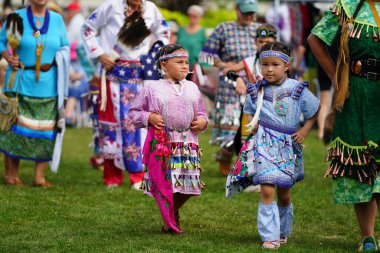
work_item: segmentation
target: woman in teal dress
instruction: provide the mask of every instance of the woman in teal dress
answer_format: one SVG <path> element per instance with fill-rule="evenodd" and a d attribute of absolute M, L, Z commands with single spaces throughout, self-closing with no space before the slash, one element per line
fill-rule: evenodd
<path fill-rule="evenodd" d="M 189 19 L 189 25 L 185 27 L 181 27 L 178 32 L 177 44 L 182 45 L 189 53 L 189 60 L 190 70 L 193 69 L 194 65 L 198 60 L 198 56 L 207 39 L 205 29 L 200 25 L 200 21 L 203 16 L 203 8 L 197 5 L 193 5 L 188 8 L 187 12 Z"/>
<path fill-rule="evenodd" d="M 380 4 L 378 0 L 337 0 L 330 11 L 326 12 L 321 21 L 314 27 L 308 41 L 315 56 L 330 78 L 335 85 L 333 108 L 326 120 L 325 135 L 332 140 L 326 159 L 332 163 L 326 172 L 326 176 L 331 175 L 334 181 L 333 186 L 333 194 L 335 202 L 339 204 L 354 204 L 355 211 L 361 232 L 362 240 L 359 247 L 359 251 L 370 252 L 377 252 L 377 246 L 374 237 L 374 228 L 376 209 L 380 210 L 380 179 L 378 172 L 380 157 L 380 149 L 378 145 L 380 141 L 380 74 L 380 61 L 379 22 Z M 327 51 L 325 45 L 338 48 L 339 56 L 336 63 L 332 60 Z"/>
<path fill-rule="evenodd" d="M 30 0 L 28 7 L 15 11 L 22 18 L 23 26 L 23 34 L 15 56 L 9 53 L 7 49 L 8 41 L 5 24 L 0 32 L 0 52 L 9 64 L 4 82 L 8 85 L 12 70 L 18 70 L 13 89 L 5 90 L 9 96 L 14 96 L 16 91 L 19 90 L 19 114 L 16 122 L 8 132 L 0 132 L 0 152 L 5 153 L 5 179 L 7 184 L 21 186 L 22 182 L 19 178 L 19 159 L 35 161 L 35 169 L 34 186 L 52 186 L 49 182 L 45 180 L 45 170 L 47 166 L 47 162 L 52 160 L 53 152 L 57 133 L 58 105 L 64 103 L 57 98 L 62 89 L 58 85 L 58 67 L 56 63 L 56 54 L 63 48 L 69 45 L 64 22 L 60 15 L 47 9 L 48 0 Z M 25 66 L 22 72 L 20 62 Z M 40 64 L 41 69 L 37 70 Z"/>

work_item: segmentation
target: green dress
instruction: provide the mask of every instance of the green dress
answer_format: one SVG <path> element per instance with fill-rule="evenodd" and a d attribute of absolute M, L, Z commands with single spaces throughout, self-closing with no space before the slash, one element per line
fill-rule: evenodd
<path fill-rule="evenodd" d="M 366 182 L 362 180 L 375 165 L 379 166 L 380 158 L 380 149 L 378 143 L 380 143 L 380 81 L 372 81 L 362 77 L 356 76 L 350 74 L 349 80 L 350 90 L 342 112 L 337 113 L 334 126 L 332 147 L 330 152 L 336 152 L 330 160 L 332 161 L 330 175 L 337 168 L 343 168 L 348 170 L 343 173 L 335 173 L 334 177 L 333 195 L 336 203 L 356 203 L 367 202 L 371 200 L 373 193 L 380 193 L 380 176 L 375 176 L 372 182 Z M 374 35 L 379 36 L 379 31 L 368 2 L 366 1 L 354 21 L 354 26 L 355 38 L 350 38 L 349 44 L 350 60 L 361 59 L 380 59 L 380 41 L 374 41 Z M 359 2 L 358 0 L 338 0 L 334 5 L 332 11 L 327 11 L 322 19 L 313 29 L 312 33 L 323 41 L 329 46 L 333 46 L 335 39 L 339 40 L 341 31 L 340 24 L 340 19 L 348 17 L 351 18 Z M 380 3 L 375 3 L 377 12 L 380 13 Z M 358 171 L 367 171 L 367 173 L 358 173 Z"/>
<path fill-rule="evenodd" d="M 206 35 L 205 30 L 206 29 L 202 28 L 197 32 L 193 34 L 189 34 L 184 27 L 179 28 L 177 43 L 178 44 L 184 47 L 189 53 L 189 62 L 191 69 L 198 60 L 198 56 L 205 43 L 207 39 Z"/>

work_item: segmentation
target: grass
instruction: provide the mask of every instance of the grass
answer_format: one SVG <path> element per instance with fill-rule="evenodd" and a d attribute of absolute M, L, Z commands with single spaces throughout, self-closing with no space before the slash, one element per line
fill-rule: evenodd
<path fill-rule="evenodd" d="M 229 200 L 224 199 L 225 178 L 220 175 L 213 156 L 217 149 L 208 145 L 209 133 L 201 136 L 201 144 L 205 152 L 202 160 L 205 171 L 203 179 L 207 185 L 201 197 L 190 199 L 181 212 L 182 226 L 186 232 L 185 236 L 175 237 L 161 234 L 159 230 L 161 226 L 160 214 L 154 200 L 138 192 L 130 190 L 128 180 L 122 187 L 115 189 L 106 189 L 101 182 L 101 172 L 89 168 L 88 161 L 91 152 L 88 147 L 91 137 L 91 129 L 69 129 L 66 133 L 60 170 L 57 175 L 48 173 L 47 178 L 56 185 L 51 189 L 31 188 L 33 173 L 33 163 L 21 162 L 21 178 L 26 185 L 22 188 L 8 187 L 0 182 L 0 252 L 161 252 L 262 252 L 256 221 L 259 197 L 258 193 L 242 193 Z M 359 233 L 352 206 L 333 204 L 331 192 L 331 179 L 324 179 L 323 175 L 327 164 L 323 162 L 325 148 L 316 138 L 314 131 L 306 142 L 306 148 L 304 152 L 306 179 L 293 188 L 293 203 L 295 207 L 295 224 L 288 244 L 280 248 L 279 252 L 352 252 L 356 250 Z"/>

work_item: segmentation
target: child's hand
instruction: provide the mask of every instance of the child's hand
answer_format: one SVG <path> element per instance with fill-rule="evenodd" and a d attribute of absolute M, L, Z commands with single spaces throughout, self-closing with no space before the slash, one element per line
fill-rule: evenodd
<path fill-rule="evenodd" d="M 240 95 L 244 95 L 247 94 L 247 88 L 242 78 L 241 79 L 240 77 L 236 79 L 236 87 L 235 92 Z"/>
<path fill-rule="evenodd" d="M 308 133 L 308 132 L 305 128 L 301 128 L 300 130 L 295 133 L 291 135 L 293 139 L 293 141 L 299 144 L 302 144 L 306 137 L 307 137 Z"/>
<path fill-rule="evenodd" d="M 206 126 L 207 122 L 205 118 L 201 117 L 197 117 L 197 119 L 193 121 L 192 122 L 190 127 L 191 131 L 195 132 L 193 133 L 198 133 L 202 131 L 203 131 Z"/>
<path fill-rule="evenodd" d="M 159 130 L 161 129 L 166 126 L 165 125 L 162 117 L 162 116 L 156 113 L 152 113 L 149 115 L 148 122 L 152 125 L 157 129 Z"/>

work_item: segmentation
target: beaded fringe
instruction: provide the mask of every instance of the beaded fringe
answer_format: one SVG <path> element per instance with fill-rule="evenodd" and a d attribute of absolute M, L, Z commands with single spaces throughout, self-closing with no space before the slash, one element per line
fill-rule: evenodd
<path fill-rule="evenodd" d="M 380 28 L 378 28 L 378 33 L 376 33 L 375 26 L 368 24 L 362 24 L 353 20 L 354 27 L 351 31 L 349 35 L 350 38 L 356 39 L 360 39 L 362 32 L 366 32 L 366 38 L 370 37 L 369 31 L 369 27 L 372 26 L 372 36 L 374 41 L 378 41 L 380 36 Z M 340 23 L 341 27 L 345 21 L 349 18 L 344 11 L 341 1 L 342 0 L 337 0 L 334 4 L 330 9 L 332 13 L 333 14 L 339 17 Z"/>
<path fill-rule="evenodd" d="M 175 145 L 172 149 L 172 155 L 178 154 L 178 147 L 180 150 L 181 157 L 185 157 L 187 159 L 181 162 L 181 168 L 177 168 L 175 165 L 179 163 L 171 163 L 170 168 L 173 172 L 177 169 L 195 170 L 199 170 L 201 174 L 203 171 L 201 164 L 199 161 L 199 157 L 203 155 L 202 149 L 197 148 L 197 159 L 190 159 L 191 151 L 191 146 L 186 144 Z M 185 175 L 174 175 L 173 177 L 175 181 L 174 184 L 175 187 L 182 187 L 185 191 L 189 187 L 196 189 L 204 189 L 206 184 L 201 180 L 200 176 L 196 175 Z M 150 192 L 152 184 L 148 178 L 144 176 L 140 189 L 145 191 Z M 143 163 L 143 172 L 148 174 L 148 167 Z"/>
<path fill-rule="evenodd" d="M 378 147 L 378 145 L 371 142 L 366 145 L 368 146 L 352 146 L 344 142 L 339 138 L 338 138 L 332 143 L 332 147 L 328 151 L 325 160 L 328 161 L 332 161 L 326 172 L 325 177 L 331 175 L 335 178 L 336 177 L 347 177 L 357 179 L 359 182 L 364 183 L 373 184 L 374 180 L 377 176 L 378 172 L 378 167 L 375 159 L 373 155 L 374 149 Z"/>

